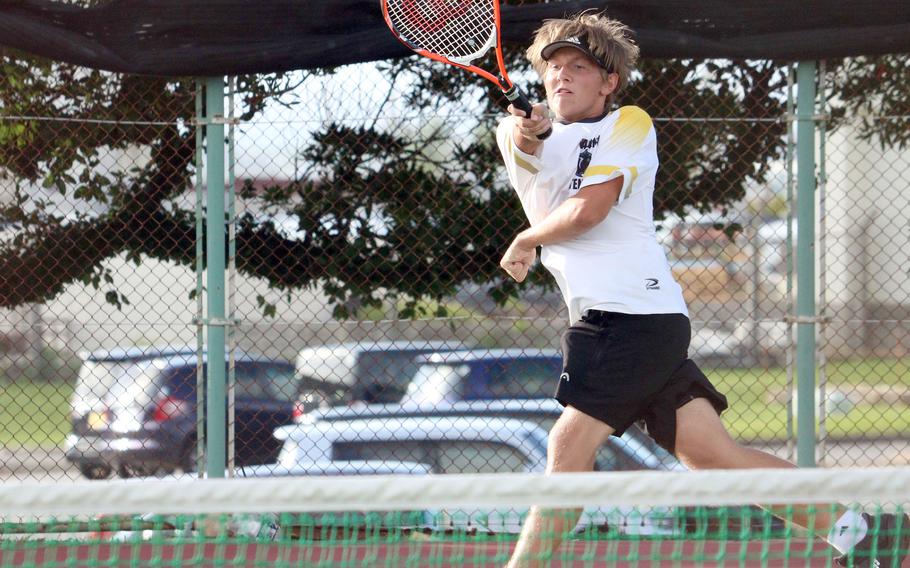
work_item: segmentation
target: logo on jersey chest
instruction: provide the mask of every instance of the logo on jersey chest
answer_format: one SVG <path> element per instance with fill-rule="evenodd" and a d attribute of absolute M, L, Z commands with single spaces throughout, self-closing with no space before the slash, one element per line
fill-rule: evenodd
<path fill-rule="evenodd" d="M 569 190 L 574 191 L 580 189 L 584 174 L 590 164 L 592 157 L 592 151 L 599 143 L 600 135 L 590 139 L 583 138 L 579 143 L 579 153 L 576 165 L 575 173 L 570 183 Z"/>

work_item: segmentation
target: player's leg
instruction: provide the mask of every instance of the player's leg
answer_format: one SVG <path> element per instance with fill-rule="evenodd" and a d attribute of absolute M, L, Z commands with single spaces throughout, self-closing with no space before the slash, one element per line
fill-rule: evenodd
<path fill-rule="evenodd" d="M 589 310 L 580 321 L 568 329 L 562 339 L 564 369 L 554 396 L 567 409 L 551 432 L 548 444 L 548 473 L 592 470 L 597 449 L 612 435 L 620 435 L 639 418 L 648 401 L 657 393 L 685 357 L 690 331 L 688 318 L 681 314 L 638 315 Z M 509 567 L 546 566 L 548 561 L 534 560 L 554 550 L 560 543 L 565 533 L 574 529 L 580 511 L 560 511 L 557 518 L 535 508 L 526 523 Z"/>
<path fill-rule="evenodd" d="M 774 514 L 808 529 L 827 541 L 845 556 L 839 561 L 843 567 L 847 565 L 847 556 L 853 556 L 854 566 L 876 566 L 875 559 L 883 566 L 906 555 L 910 544 L 910 519 L 905 515 L 884 514 L 873 517 L 836 504 L 829 506 L 819 505 L 815 506 L 795 505 L 788 509 L 765 507 Z M 695 398 L 677 409 L 676 455 L 690 468 L 701 469 L 794 468 L 792 463 L 767 453 L 743 446 L 731 438 L 711 403 L 706 398 Z M 876 556 L 872 557 L 873 542 L 877 551 Z"/>
<path fill-rule="evenodd" d="M 612 428 L 603 422 L 568 406 L 551 430 L 548 439 L 548 454 L 547 473 L 592 471 L 597 450 L 613 432 Z M 552 551 L 559 547 L 565 534 L 574 529 L 580 515 L 581 509 L 544 509 L 533 507 L 525 521 L 520 537 L 508 566 L 510 568 L 528 568 L 551 565 L 547 558 Z"/>
<path fill-rule="evenodd" d="M 721 421 L 717 411 L 707 399 L 698 396 L 676 410 L 676 453 L 683 463 L 693 469 L 734 469 L 757 468 L 778 468 L 797 467 L 790 462 L 768 453 L 741 445 L 732 438 Z"/>
<path fill-rule="evenodd" d="M 738 469 L 761 468 L 795 468 L 794 464 L 771 454 L 739 444 L 731 437 L 721 421 L 717 412 L 706 398 L 696 398 L 685 404 L 677 410 L 676 454 L 683 463 L 692 469 Z M 808 528 L 822 536 L 827 535 L 833 520 L 827 507 L 820 506 L 811 510 L 804 507 L 797 507 L 792 510 L 791 520 L 802 527 Z M 786 515 L 787 511 L 770 509 L 778 516 Z"/>

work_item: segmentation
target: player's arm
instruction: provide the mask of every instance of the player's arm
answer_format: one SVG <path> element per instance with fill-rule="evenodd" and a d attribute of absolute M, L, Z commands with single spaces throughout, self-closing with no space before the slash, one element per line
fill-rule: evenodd
<path fill-rule="evenodd" d="M 531 248 L 553 244 L 572 239 L 586 232 L 604 220 L 616 202 L 623 184 L 622 176 L 609 181 L 584 187 L 576 195 L 569 198 L 547 216 L 543 221 L 519 234 L 516 238 L 522 245 Z"/>
<path fill-rule="evenodd" d="M 575 195 L 565 201 L 548 215 L 544 220 L 532 227 L 523 231 L 515 238 L 499 264 L 512 278 L 519 282 L 523 281 L 536 256 L 536 247 L 548 245 L 570 240 L 583 234 L 604 220 L 618 199 L 624 179 L 620 176 L 605 182 L 584 187 Z"/>

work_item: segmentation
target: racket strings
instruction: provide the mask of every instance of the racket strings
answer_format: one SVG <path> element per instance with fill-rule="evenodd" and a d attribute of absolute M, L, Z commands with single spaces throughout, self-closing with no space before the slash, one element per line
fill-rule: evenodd
<path fill-rule="evenodd" d="M 392 23 L 402 40 L 413 46 L 461 63 L 469 62 L 483 55 L 491 45 L 496 33 L 494 6 L 491 0 L 387 0 L 388 14 Z"/>

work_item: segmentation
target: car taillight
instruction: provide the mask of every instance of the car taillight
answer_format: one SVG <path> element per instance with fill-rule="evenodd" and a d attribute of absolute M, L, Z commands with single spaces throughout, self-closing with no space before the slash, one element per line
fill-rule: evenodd
<path fill-rule="evenodd" d="M 300 418 L 305 414 L 305 404 L 301 401 L 297 401 L 294 405 L 292 416 L 293 420 L 296 421 Z"/>
<path fill-rule="evenodd" d="M 158 423 L 165 422 L 176 417 L 186 415 L 188 408 L 188 402 L 169 396 L 159 400 L 156 405 L 152 414 L 153 421 Z"/>
<path fill-rule="evenodd" d="M 93 411 L 88 413 L 85 418 L 89 430 L 102 430 L 108 427 L 112 418 L 110 410 L 106 409 L 101 411 Z"/>

